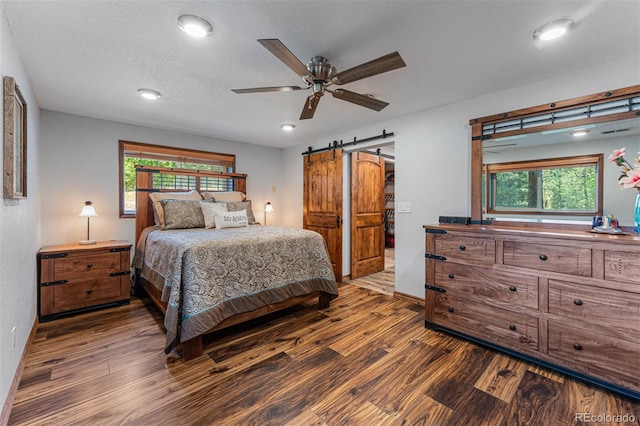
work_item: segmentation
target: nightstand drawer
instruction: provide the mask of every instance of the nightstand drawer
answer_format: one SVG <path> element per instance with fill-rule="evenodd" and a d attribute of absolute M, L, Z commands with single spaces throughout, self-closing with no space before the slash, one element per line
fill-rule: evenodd
<path fill-rule="evenodd" d="M 107 276 L 112 272 L 120 270 L 120 253 L 114 252 L 105 253 L 90 255 L 84 255 L 76 253 L 60 259 L 56 259 L 54 271 L 56 280 L 65 279 L 68 281 L 84 280 L 103 276 Z"/>
<path fill-rule="evenodd" d="M 591 276 L 591 250 L 587 248 L 572 247 L 509 241 L 504 241 L 504 264 L 540 270 L 550 271 L 581 276 Z"/>
<path fill-rule="evenodd" d="M 110 277 L 107 275 L 106 277 L 96 278 L 63 284 L 56 285 L 52 286 L 53 296 L 53 311 L 64 311 L 86 307 L 86 306 L 98 304 L 112 300 L 125 299 L 130 296 L 127 294 L 121 294 L 121 282 L 119 276 Z"/>

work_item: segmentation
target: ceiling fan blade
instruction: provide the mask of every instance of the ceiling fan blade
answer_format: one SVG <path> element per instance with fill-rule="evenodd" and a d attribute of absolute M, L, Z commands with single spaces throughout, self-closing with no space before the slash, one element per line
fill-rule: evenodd
<path fill-rule="evenodd" d="M 274 55 L 297 74 L 302 77 L 310 74 L 307 68 L 279 39 L 260 39 L 257 41 L 261 44 Z"/>
<path fill-rule="evenodd" d="M 389 105 L 389 103 L 364 95 L 343 89 L 337 89 L 331 92 L 335 98 L 339 99 L 359 105 L 373 110 L 379 111 Z"/>
<path fill-rule="evenodd" d="M 304 106 L 299 119 L 301 120 L 314 118 L 313 117 L 320 99 L 320 96 L 311 95 L 307 99 Z"/>
<path fill-rule="evenodd" d="M 340 85 L 348 83 L 407 66 L 397 51 L 378 58 L 338 73 L 332 80 L 335 84 Z"/>
<path fill-rule="evenodd" d="M 276 86 L 274 87 L 264 87 L 254 88 L 234 89 L 230 89 L 235 93 L 239 94 L 248 93 L 274 92 L 285 91 L 290 91 L 303 90 L 307 89 L 302 87 L 296 86 Z"/>

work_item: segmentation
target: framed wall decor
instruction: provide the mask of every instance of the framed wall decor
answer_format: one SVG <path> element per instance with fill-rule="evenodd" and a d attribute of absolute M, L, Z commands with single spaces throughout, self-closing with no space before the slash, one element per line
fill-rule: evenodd
<path fill-rule="evenodd" d="M 5 76 L 3 80 L 4 92 L 4 140 L 3 165 L 3 198 L 14 199 L 26 198 L 27 194 L 27 106 L 13 77 Z"/>

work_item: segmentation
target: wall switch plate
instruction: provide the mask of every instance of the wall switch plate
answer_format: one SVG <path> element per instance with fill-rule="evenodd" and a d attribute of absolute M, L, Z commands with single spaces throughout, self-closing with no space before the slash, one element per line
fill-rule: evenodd
<path fill-rule="evenodd" d="M 397 205 L 397 212 L 400 213 L 411 213 L 411 203 L 409 202 L 398 202 Z"/>

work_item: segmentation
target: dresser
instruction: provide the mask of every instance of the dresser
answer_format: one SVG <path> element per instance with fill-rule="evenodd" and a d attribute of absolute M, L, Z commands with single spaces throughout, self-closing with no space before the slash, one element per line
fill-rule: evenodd
<path fill-rule="evenodd" d="M 472 225 L 425 225 L 426 244 L 425 327 L 446 332 L 540 364 L 640 400 L 640 237 L 636 235 L 605 235 L 582 231 Z"/>
<path fill-rule="evenodd" d="M 40 323 L 56 319 L 61 316 L 109 306 L 129 304 L 130 298 L 130 255 L 131 243 L 124 241 L 100 241 L 92 245 L 68 244 L 41 247 L 37 255 L 38 275 L 38 312 Z"/>

